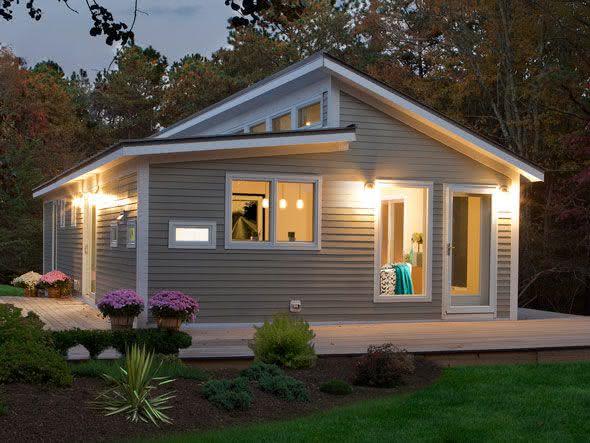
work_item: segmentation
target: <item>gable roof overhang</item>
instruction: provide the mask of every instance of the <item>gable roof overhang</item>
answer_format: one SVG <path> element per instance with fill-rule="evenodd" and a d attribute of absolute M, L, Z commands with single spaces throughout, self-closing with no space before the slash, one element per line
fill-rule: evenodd
<path fill-rule="evenodd" d="M 347 150 L 350 142 L 356 141 L 356 130 L 354 126 L 344 128 L 292 131 L 277 133 L 247 134 L 158 139 L 152 138 L 122 141 L 88 158 L 57 176 L 33 189 L 33 197 L 43 196 L 67 184 L 105 170 L 130 159 L 140 156 L 190 156 L 195 159 L 210 160 L 218 158 L 252 157 L 340 151 Z M 188 157 L 174 157 L 182 160 Z"/>
<path fill-rule="evenodd" d="M 299 78 L 320 69 L 332 75 L 339 81 L 369 95 L 389 107 L 402 117 L 404 122 L 450 146 L 468 155 L 474 153 L 478 155 L 473 157 L 480 160 L 487 158 L 493 163 L 502 165 L 504 170 L 508 169 L 517 172 L 531 181 L 543 181 L 544 173 L 542 168 L 504 147 L 408 96 L 400 92 L 324 52 L 319 52 L 215 104 L 151 136 L 157 139 L 164 139 L 241 105 L 261 95 L 272 91 Z"/>

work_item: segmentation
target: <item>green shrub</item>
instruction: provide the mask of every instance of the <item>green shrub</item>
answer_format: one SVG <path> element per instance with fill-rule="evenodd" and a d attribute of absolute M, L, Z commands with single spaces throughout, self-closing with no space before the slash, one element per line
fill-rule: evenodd
<path fill-rule="evenodd" d="M 67 355 L 69 349 L 77 345 L 83 345 L 88 351 L 92 359 L 94 358 L 111 346 L 124 355 L 126 349 L 136 344 L 155 354 L 177 355 L 180 349 L 188 348 L 192 342 L 191 336 L 185 332 L 153 329 L 116 330 L 88 330 L 72 329 L 63 331 L 52 331 L 52 337 L 55 348 L 63 355 Z"/>
<path fill-rule="evenodd" d="M 290 401 L 309 401 L 310 399 L 309 394 L 304 384 L 300 381 L 288 376 L 282 375 L 263 375 L 259 381 L 259 386 L 262 390 L 273 394 L 283 399 Z"/>
<path fill-rule="evenodd" d="M 157 355 L 153 358 L 156 364 L 161 364 L 159 372 L 162 376 L 173 378 L 192 379 L 190 380 L 204 381 L 209 379 L 209 374 L 202 369 L 187 365 L 177 358 L 170 358 L 170 356 Z M 76 363 L 72 363 L 70 366 L 72 374 L 79 377 L 101 377 L 105 374 L 115 377 L 120 371 L 120 367 L 124 367 L 125 363 L 124 359 L 120 360 L 92 360 Z"/>
<path fill-rule="evenodd" d="M 415 371 L 414 356 L 390 343 L 378 346 L 369 346 L 367 353 L 358 363 L 356 371 L 355 384 L 360 385 L 378 387 L 392 387 L 398 385 L 404 375 L 410 374 Z"/>
<path fill-rule="evenodd" d="M 240 375 L 250 380 L 259 381 L 263 376 L 268 375 L 273 376 L 284 375 L 283 370 L 273 364 L 269 364 L 261 362 L 254 362 L 250 367 L 242 371 Z"/>
<path fill-rule="evenodd" d="M 143 346 L 157 354 L 172 355 L 177 355 L 180 349 L 189 348 L 192 342 L 192 337 L 185 332 L 160 329 L 136 329 L 127 331 L 114 331 L 114 340 L 113 345 L 119 352 L 124 353 L 126 348 L 134 343 Z"/>
<path fill-rule="evenodd" d="M 252 400 L 252 396 L 246 378 L 239 377 L 234 379 L 212 380 L 204 384 L 202 391 L 204 397 L 218 408 L 228 410 L 244 410 L 250 407 Z"/>
<path fill-rule="evenodd" d="M 263 362 L 291 368 L 308 368 L 313 366 L 317 358 L 313 346 L 311 342 L 315 336 L 308 323 L 302 320 L 292 318 L 286 314 L 274 315 L 272 322 L 265 321 L 263 326 L 255 328 L 254 338 L 249 345 L 253 351 L 256 359 Z"/>
<path fill-rule="evenodd" d="M 335 395 L 347 395 L 352 393 L 352 388 L 349 383 L 342 380 L 334 379 L 320 385 L 319 389 L 322 392 Z"/>
<path fill-rule="evenodd" d="M 22 316 L 22 309 L 16 307 L 10 304 L 0 304 L 0 344 L 10 341 L 29 341 L 40 342 L 49 345 L 51 342 L 48 332 L 43 329 L 44 325 L 35 312 L 29 312 L 26 316 Z"/>
<path fill-rule="evenodd" d="M 64 359 L 53 349 L 49 347 L 42 342 L 11 340 L 3 343 L 0 347 L 0 383 L 22 382 L 25 383 L 44 383 L 62 386 L 68 385 L 72 383 L 72 377 L 68 366 Z"/>
<path fill-rule="evenodd" d="M 136 422 L 140 421 L 151 422 L 156 425 L 160 422 L 171 423 L 171 419 L 163 412 L 171 407 L 168 403 L 174 396 L 171 391 L 154 397 L 151 393 L 157 388 L 172 382 L 171 378 L 159 376 L 160 367 L 154 360 L 154 355 L 143 348 L 133 345 L 125 357 L 125 367 L 120 367 L 117 375 L 104 374 L 103 378 L 112 386 L 99 394 L 93 405 L 103 410 L 107 416 L 124 413 L 129 421 Z"/>

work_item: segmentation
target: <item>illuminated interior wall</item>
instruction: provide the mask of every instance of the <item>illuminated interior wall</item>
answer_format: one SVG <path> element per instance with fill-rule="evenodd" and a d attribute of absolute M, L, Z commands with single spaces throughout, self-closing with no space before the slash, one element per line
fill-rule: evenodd
<path fill-rule="evenodd" d="M 278 182 L 278 199 L 284 198 L 287 202 L 287 207 L 283 209 L 277 208 L 277 241 L 289 241 L 289 232 L 295 233 L 295 241 L 301 241 L 310 242 L 314 241 L 313 236 L 313 216 L 314 206 L 313 201 L 314 189 L 314 185 L 310 183 L 292 183 Z M 303 202 L 303 208 L 297 208 L 297 201 L 300 197 Z"/>

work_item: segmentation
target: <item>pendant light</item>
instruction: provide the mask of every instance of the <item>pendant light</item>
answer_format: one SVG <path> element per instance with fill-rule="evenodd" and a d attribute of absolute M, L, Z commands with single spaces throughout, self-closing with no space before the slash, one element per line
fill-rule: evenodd
<path fill-rule="evenodd" d="M 279 208 L 282 209 L 286 209 L 287 207 L 287 201 L 284 197 L 284 184 L 281 184 L 281 198 L 279 202 Z"/>
<path fill-rule="evenodd" d="M 269 201 L 268 197 L 264 197 L 262 201 L 262 207 L 266 209 L 269 207 Z M 265 182 L 265 196 L 267 193 L 267 188 L 268 184 L 269 183 Z"/>
<path fill-rule="evenodd" d="M 296 208 L 299 209 L 303 209 L 304 207 L 304 202 L 302 198 L 301 197 L 301 182 L 299 185 L 299 191 L 298 198 L 296 202 Z"/>

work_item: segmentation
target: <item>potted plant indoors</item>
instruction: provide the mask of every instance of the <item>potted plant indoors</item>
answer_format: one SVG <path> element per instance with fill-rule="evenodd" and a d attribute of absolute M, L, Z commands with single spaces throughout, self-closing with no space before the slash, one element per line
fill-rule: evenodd
<path fill-rule="evenodd" d="M 53 270 L 41 276 L 37 285 L 41 289 L 46 289 L 49 298 L 60 298 L 68 294 L 71 282 L 69 277 L 62 272 L 57 270 Z"/>
<path fill-rule="evenodd" d="M 144 301 L 138 296 L 136 292 L 130 289 L 120 289 L 106 294 L 97 304 L 98 309 L 100 310 L 104 317 L 109 317 L 111 325 L 111 329 L 115 330 L 128 329 L 132 329 L 134 320 L 144 310 Z"/>
<path fill-rule="evenodd" d="M 161 291 L 156 294 L 150 299 L 149 306 L 151 311 L 157 322 L 159 328 L 163 329 L 178 330 L 183 321 L 193 321 L 196 313 L 199 311 L 199 303 L 190 297 L 179 291 Z"/>
<path fill-rule="evenodd" d="M 37 293 L 37 285 L 41 276 L 41 275 L 33 271 L 30 271 L 12 280 L 12 286 L 23 288 L 25 297 L 35 297 Z"/>

